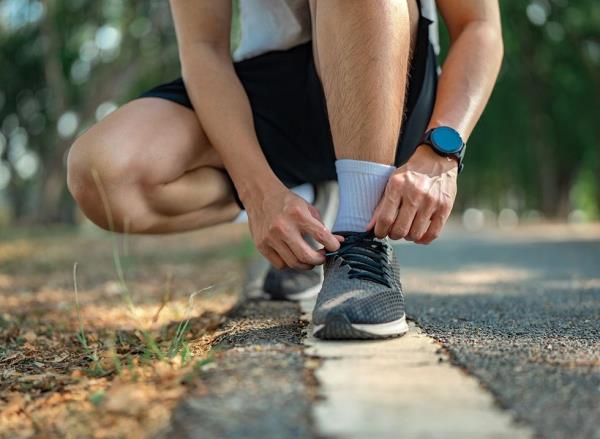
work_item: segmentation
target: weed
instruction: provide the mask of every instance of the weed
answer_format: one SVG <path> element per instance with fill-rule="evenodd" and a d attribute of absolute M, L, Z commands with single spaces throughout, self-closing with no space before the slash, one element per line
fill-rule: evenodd
<path fill-rule="evenodd" d="M 96 406 L 99 406 L 103 400 L 105 396 L 105 392 L 102 390 L 100 390 L 90 395 L 89 399 L 92 404 Z"/>

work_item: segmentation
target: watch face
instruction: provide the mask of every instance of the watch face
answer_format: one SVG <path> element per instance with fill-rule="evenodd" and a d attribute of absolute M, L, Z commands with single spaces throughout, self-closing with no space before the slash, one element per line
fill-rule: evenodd
<path fill-rule="evenodd" d="M 458 132 L 450 127 L 438 127 L 433 130 L 431 134 L 431 139 L 436 148 L 445 153 L 451 154 L 459 152 L 463 146 L 463 142 Z"/>

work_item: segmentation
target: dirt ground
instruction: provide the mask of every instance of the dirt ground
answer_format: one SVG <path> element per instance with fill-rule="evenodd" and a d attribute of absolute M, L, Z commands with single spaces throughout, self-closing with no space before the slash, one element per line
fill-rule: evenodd
<path fill-rule="evenodd" d="M 0 438 L 45 437 L 129 437 L 154 437 L 167 428 L 172 409 L 188 394 L 200 395 L 204 392 L 202 374 L 219 354 L 211 351 L 211 345 L 219 336 L 226 315 L 237 303 L 247 261 L 255 254 L 245 225 L 229 225 L 197 233 L 165 237 L 117 236 L 95 230 L 80 232 L 64 229 L 0 231 Z"/>

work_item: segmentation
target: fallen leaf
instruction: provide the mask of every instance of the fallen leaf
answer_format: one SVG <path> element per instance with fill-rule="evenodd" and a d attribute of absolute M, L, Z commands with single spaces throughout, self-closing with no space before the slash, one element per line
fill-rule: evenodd
<path fill-rule="evenodd" d="M 37 339 L 37 336 L 31 329 L 21 336 L 27 341 L 27 342 L 32 343 Z"/>

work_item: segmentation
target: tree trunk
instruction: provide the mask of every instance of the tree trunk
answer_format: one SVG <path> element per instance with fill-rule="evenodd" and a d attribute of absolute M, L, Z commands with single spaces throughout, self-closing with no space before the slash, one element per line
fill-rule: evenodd
<path fill-rule="evenodd" d="M 69 106 L 68 80 L 65 76 L 62 64 L 61 49 L 61 37 L 56 24 L 57 4 L 56 0 L 48 0 L 46 3 L 47 13 L 41 24 L 41 31 L 47 43 L 43 55 L 43 61 L 46 85 L 53 95 L 55 104 L 52 108 L 48 108 L 48 119 L 51 127 L 47 131 L 47 146 L 40 157 L 42 166 L 41 172 L 37 207 L 33 215 L 33 221 L 40 223 L 47 223 L 58 222 L 64 219 L 72 220 L 73 215 L 69 215 L 65 218 L 63 210 L 67 207 L 62 203 L 66 189 L 66 173 L 64 168 L 63 159 L 68 147 L 68 143 L 58 138 L 53 127 L 62 114 L 68 110 Z"/>

